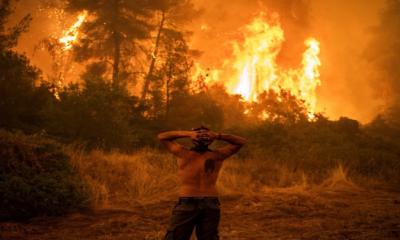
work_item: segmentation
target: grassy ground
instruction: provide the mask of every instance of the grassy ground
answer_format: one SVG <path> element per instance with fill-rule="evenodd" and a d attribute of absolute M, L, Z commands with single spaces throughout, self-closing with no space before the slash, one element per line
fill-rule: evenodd
<path fill-rule="evenodd" d="M 218 182 L 218 186 L 221 194 L 222 214 L 220 233 L 222 239 L 400 239 L 400 192 L 393 189 L 378 188 L 380 183 L 372 179 L 364 179 L 358 176 L 347 176 L 348 169 L 338 166 L 330 171 L 321 182 L 312 182 L 313 177 L 305 175 L 302 171 L 292 171 L 285 167 L 276 165 L 272 162 L 249 159 L 245 160 L 233 158 L 226 161 Z M 74 165 L 84 180 L 90 185 L 93 209 L 77 213 L 72 213 L 65 217 L 49 218 L 36 218 L 24 223 L 0 222 L 0 239 L 72 239 L 162 239 L 169 220 L 169 216 L 177 196 L 176 164 L 172 156 L 149 149 L 130 155 L 94 151 L 88 154 L 78 150 L 68 150 Z"/>

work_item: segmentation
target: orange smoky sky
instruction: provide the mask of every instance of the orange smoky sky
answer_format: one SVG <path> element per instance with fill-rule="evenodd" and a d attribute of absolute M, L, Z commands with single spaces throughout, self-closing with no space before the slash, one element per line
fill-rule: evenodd
<path fill-rule="evenodd" d="M 201 10 L 201 15 L 188 24 L 188 29 L 193 32 L 190 38 L 191 47 L 203 53 L 194 60 L 209 68 L 220 68 L 232 54 L 231 41 L 241 39 L 241 29 L 262 11 L 268 14 L 278 13 L 282 27 L 285 32 L 285 42 L 278 57 L 279 66 L 296 67 L 300 64 L 306 38 L 311 37 L 315 38 L 320 42 L 322 67 L 320 68 L 322 85 L 317 89 L 318 103 L 318 110 L 323 111 L 329 117 L 334 119 L 342 116 L 346 116 L 367 122 L 380 112 L 384 103 L 375 90 L 372 76 L 374 69 L 369 66 L 363 56 L 366 49 L 371 35 L 369 29 L 378 24 L 380 13 L 386 2 L 382 0 L 283 0 L 278 1 L 268 0 L 253 1 L 249 0 L 194 0 L 194 4 Z M 20 0 L 18 4 L 16 13 L 13 20 L 21 18 L 24 14 L 31 13 L 34 18 L 29 31 L 22 38 L 18 46 L 18 50 L 25 53 L 31 58 L 33 63 L 47 73 L 51 72 L 51 57 L 44 51 L 37 51 L 33 50 L 40 40 L 51 34 L 61 34 L 62 28 L 66 28 L 74 22 L 76 16 L 69 16 L 64 19 L 58 19 L 47 12 L 39 10 L 39 0 Z"/>

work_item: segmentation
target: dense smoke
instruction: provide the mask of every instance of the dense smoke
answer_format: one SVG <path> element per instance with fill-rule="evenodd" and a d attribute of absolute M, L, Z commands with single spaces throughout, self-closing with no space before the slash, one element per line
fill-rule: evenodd
<path fill-rule="evenodd" d="M 370 40 L 372 36 L 371 31 L 371 27 L 377 25 L 385 1 L 368 1 L 367 5 L 365 1 L 355 0 L 350 1 L 314 1 L 313 14 L 316 18 L 313 22 L 313 31 L 317 34 L 321 44 L 323 65 L 321 71 L 323 83 L 319 93 L 321 106 L 325 107 L 328 115 L 333 116 L 343 115 L 352 117 L 365 122 L 371 120 L 374 116 L 382 111 L 384 107 L 384 100 L 377 95 L 376 81 L 370 77 L 377 71 L 374 65 L 369 65 L 364 54 Z"/>
<path fill-rule="evenodd" d="M 385 100 L 385 111 L 383 115 L 387 120 L 400 126 L 400 71 L 399 67 L 400 63 L 400 43 L 398 37 L 400 34 L 400 0 L 387 0 L 385 8 L 381 13 L 379 24 L 371 29 L 372 38 L 369 43 L 364 55 L 372 69 L 369 73 L 377 89 L 378 97 Z"/>

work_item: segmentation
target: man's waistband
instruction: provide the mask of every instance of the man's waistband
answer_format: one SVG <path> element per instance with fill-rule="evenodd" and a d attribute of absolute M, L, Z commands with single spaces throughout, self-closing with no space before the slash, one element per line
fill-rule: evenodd
<path fill-rule="evenodd" d="M 219 201 L 218 197 L 179 197 L 179 203 L 193 203 L 210 202 L 214 202 L 219 203 Z"/>

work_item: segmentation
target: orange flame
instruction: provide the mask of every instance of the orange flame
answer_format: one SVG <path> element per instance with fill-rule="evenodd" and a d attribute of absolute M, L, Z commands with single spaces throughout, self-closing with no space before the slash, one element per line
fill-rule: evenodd
<path fill-rule="evenodd" d="M 244 34 L 245 34 L 245 39 L 242 45 L 237 42 L 234 42 L 234 55 L 235 59 L 232 64 L 234 69 L 236 70 L 236 77 L 226 85 L 229 92 L 236 94 L 240 94 L 246 101 L 257 101 L 257 95 L 263 91 L 272 88 L 279 86 L 275 83 L 279 80 L 277 70 L 276 59 L 280 51 L 281 45 L 284 40 L 284 34 L 282 28 L 278 25 L 269 25 L 262 16 L 261 16 L 254 19 L 254 21 L 246 27 Z"/>
<path fill-rule="evenodd" d="M 310 38 L 305 41 L 305 45 L 309 48 L 304 52 L 302 61 L 303 67 L 303 71 L 300 75 L 299 82 L 299 88 L 300 98 L 304 100 L 308 108 L 309 112 L 309 118 L 313 118 L 316 111 L 317 102 L 317 98 L 316 91 L 317 87 L 321 85 L 320 75 L 319 70 L 320 65 L 321 67 L 321 62 L 319 58 L 320 49 L 318 41 L 312 38 Z"/>
<path fill-rule="evenodd" d="M 68 30 L 64 31 L 64 35 L 58 41 L 64 45 L 63 49 L 66 50 L 70 50 L 75 42 L 77 41 L 79 34 L 79 29 L 86 19 L 88 14 L 88 12 L 87 11 L 83 11 L 78 17 L 77 21 L 71 26 Z"/>
<path fill-rule="evenodd" d="M 279 91 L 281 88 L 287 90 L 300 99 L 304 101 L 309 113 L 309 118 L 312 119 L 316 111 L 317 101 L 316 88 L 321 85 L 319 70 L 321 63 L 319 57 L 320 50 L 319 43 L 316 39 L 310 38 L 305 41 L 306 49 L 302 57 L 301 67 L 297 69 L 282 69 L 277 63 L 277 58 L 280 52 L 285 39 L 283 29 L 281 28 L 277 14 L 273 14 L 271 18 L 267 18 L 265 13 L 262 13 L 246 26 L 243 32 L 244 38 L 243 42 L 234 41 L 233 46 L 233 59 L 227 59 L 222 70 L 213 70 L 219 73 L 216 77 L 210 76 L 209 82 L 222 82 L 229 93 L 241 95 L 245 101 L 257 101 L 257 96 L 267 90 L 272 90 Z M 201 70 L 200 66 L 196 65 L 195 75 L 198 75 Z M 224 76 L 224 80 L 219 79 L 220 74 Z"/>

